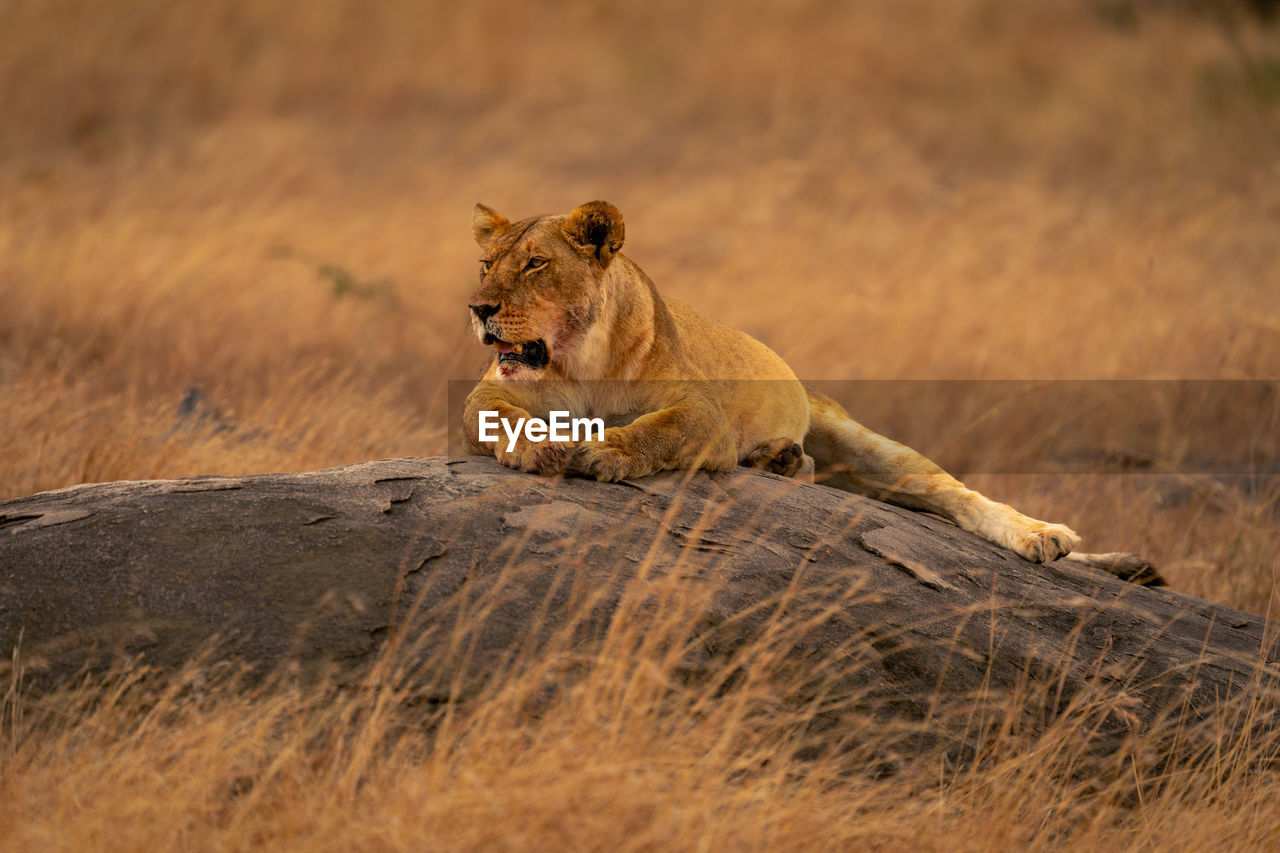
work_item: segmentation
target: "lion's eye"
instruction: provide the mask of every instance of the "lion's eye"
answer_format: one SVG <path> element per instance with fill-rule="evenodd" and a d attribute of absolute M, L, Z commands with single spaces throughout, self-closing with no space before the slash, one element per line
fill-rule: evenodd
<path fill-rule="evenodd" d="M 529 259 L 526 265 L 525 269 L 531 271 L 543 268 L 547 265 L 549 259 L 541 257 L 535 256 Z"/>
<path fill-rule="evenodd" d="M 486 259 L 482 259 L 480 262 L 482 274 L 487 274 L 491 269 L 493 265 L 493 261 Z"/>

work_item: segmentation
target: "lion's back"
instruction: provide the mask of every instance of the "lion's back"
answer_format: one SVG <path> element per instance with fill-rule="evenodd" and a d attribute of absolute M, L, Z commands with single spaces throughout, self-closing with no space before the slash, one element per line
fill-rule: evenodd
<path fill-rule="evenodd" d="M 740 453 L 744 453 L 762 442 L 784 437 L 799 441 L 808 429 L 808 410 L 807 393 L 788 364 L 769 347 L 746 333 L 707 317 L 679 300 L 665 299 L 685 353 L 715 390 L 739 437 Z"/>
<path fill-rule="evenodd" d="M 796 381 L 795 374 L 782 358 L 770 348 L 750 335 L 706 316 L 684 303 L 670 298 L 664 298 L 679 333 L 685 353 L 708 379 L 724 379 L 783 380 Z"/>

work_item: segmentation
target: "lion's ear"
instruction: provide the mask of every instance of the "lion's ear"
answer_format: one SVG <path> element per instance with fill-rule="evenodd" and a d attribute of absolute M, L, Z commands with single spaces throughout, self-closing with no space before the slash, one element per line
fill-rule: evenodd
<path fill-rule="evenodd" d="M 481 248 L 487 249 L 495 237 L 507 228 L 509 221 L 503 216 L 492 209 L 482 204 L 476 204 L 473 213 L 473 232 L 476 240 Z"/>
<path fill-rule="evenodd" d="M 614 255 L 622 248 L 625 235 L 624 223 L 620 211 L 610 203 L 602 201 L 593 201 L 577 207 L 569 216 L 563 230 L 567 239 L 582 251 L 590 253 L 600 264 L 601 268 L 607 268 Z"/>

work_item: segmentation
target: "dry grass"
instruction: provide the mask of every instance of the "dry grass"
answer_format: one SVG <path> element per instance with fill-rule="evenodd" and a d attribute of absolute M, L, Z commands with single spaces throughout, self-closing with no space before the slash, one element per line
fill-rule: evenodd
<path fill-rule="evenodd" d="M 26 699 L 17 684 L 0 706 L 5 741 L 0 747 L 0 847 L 7 849 L 206 849 L 463 850 L 882 849 L 1273 849 L 1280 839 L 1275 810 L 1280 739 L 1272 726 L 1238 736 L 1278 701 L 1274 673 L 1201 721 L 1173 710 L 1102 751 L 1098 747 L 1109 720 L 1131 716 L 1127 701 L 1107 685 L 1079 692 L 1061 714 L 1044 721 L 1019 709 L 1054 704 L 1055 680 L 1029 682 L 1009 696 L 996 691 L 944 698 L 926 724 L 889 721 L 838 685 L 857 656 L 796 664 L 787 654 L 830 604 L 794 600 L 723 667 L 690 677 L 689 661 L 703 645 L 695 627 L 712 591 L 675 572 L 663 579 L 632 583 L 607 631 L 589 648 L 581 641 L 583 625 L 599 625 L 589 590 L 546 643 L 487 676 L 487 688 L 458 677 L 483 616 L 463 621 L 416 670 L 394 645 L 357 690 L 303 684 L 288 674 L 248 688 L 238 675 L 203 661 L 172 681 L 152 681 L 138 669 L 90 681 L 64 694 Z M 469 604 L 483 615 L 488 597 Z"/>
<path fill-rule="evenodd" d="M 631 254 L 665 290 L 759 336 L 810 379 L 1280 379 L 1280 34 L 1243 21 L 1228 29 L 1210 17 L 1142 12 L 1134 28 L 1068 0 L 895 2 L 549 4 L 211 0 L 197 4 L 14 0 L 0 6 L 0 498 L 92 480 L 313 468 L 377 457 L 445 452 L 446 380 L 472 376 L 485 356 L 465 332 L 463 302 L 475 273 L 468 212 L 477 199 L 516 214 L 560 210 L 602 196 L 624 210 Z M 347 746 L 379 730 L 347 721 L 362 698 L 330 708 L 290 691 L 141 708 L 108 704 L 15 732 L 3 765 L 0 846 L 487 846 L 887 846 L 1266 846 L 1279 785 L 1236 762 L 1165 785 L 1136 812 L 1118 780 L 1083 798 L 1047 756 L 1071 753 L 1070 739 L 1032 744 L 977 774 L 926 787 L 919 776 L 876 782 L 800 770 L 776 754 L 767 773 L 735 775 L 748 753 L 707 751 L 730 718 L 672 728 L 617 704 L 583 715 L 593 685 L 535 722 L 517 720 L 500 701 L 470 717 L 453 741 L 406 733 L 371 762 Z M 1160 476 L 1005 476 L 982 461 L 1071 438 L 1030 415 L 975 429 L 991 411 L 941 410 L 922 420 L 892 403 L 859 409 L 869 423 L 915 443 L 930 435 L 975 485 L 1032 513 L 1077 526 L 1092 547 L 1149 553 L 1180 589 L 1268 613 L 1280 568 L 1275 391 L 1225 398 L 1217 434 L 1253 476 L 1214 481 L 1173 434 L 1146 447 Z M 1149 437 L 1149 413 L 1109 412 L 1124 442 Z M 177 416 L 189 388 L 205 394 L 198 416 Z M 226 795 L 244 774 L 256 780 L 247 796 Z"/>

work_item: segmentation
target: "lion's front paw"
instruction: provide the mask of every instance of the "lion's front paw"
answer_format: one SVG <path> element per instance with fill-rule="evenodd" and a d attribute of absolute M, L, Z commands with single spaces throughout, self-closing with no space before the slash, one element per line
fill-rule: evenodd
<path fill-rule="evenodd" d="M 511 451 L 500 449 L 495 451 L 495 456 L 501 464 L 521 471 L 549 476 L 565 472 L 572 457 L 572 446 L 561 442 L 529 442 L 521 437 Z"/>
<path fill-rule="evenodd" d="M 615 447 L 606 440 L 577 445 L 572 465 L 572 469 L 601 481 L 614 482 L 632 477 L 641 476 L 653 472 L 642 468 L 634 457 Z"/>
<path fill-rule="evenodd" d="M 1012 536 L 1008 547 L 1029 561 L 1040 563 L 1053 561 L 1068 554 L 1080 545 L 1081 539 L 1075 532 L 1065 525 L 1036 521 L 1029 519 L 1026 528 Z"/>

